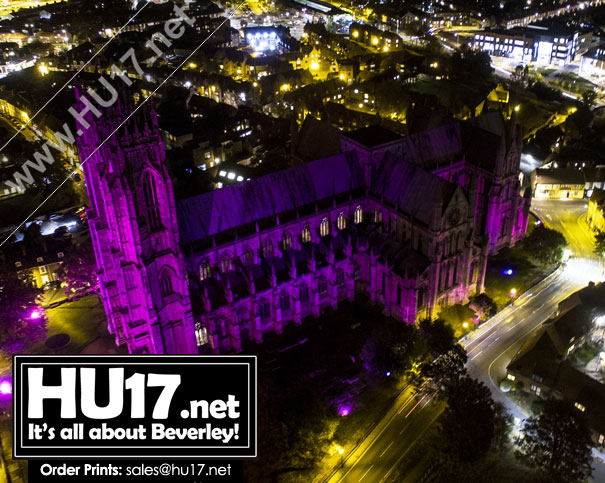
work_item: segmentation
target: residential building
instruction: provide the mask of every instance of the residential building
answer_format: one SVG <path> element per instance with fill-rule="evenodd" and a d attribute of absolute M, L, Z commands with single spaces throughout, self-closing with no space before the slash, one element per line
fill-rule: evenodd
<path fill-rule="evenodd" d="M 545 322 L 539 332 L 525 343 L 507 366 L 507 379 L 514 383 L 521 383 L 523 390 L 542 398 L 552 397 L 565 400 L 585 415 L 592 431 L 592 437 L 598 445 L 605 445 L 605 386 L 580 370 L 570 361 L 569 356 L 589 338 L 593 327 L 593 319 L 596 313 L 602 313 L 605 296 L 605 284 L 591 284 L 560 304 L 560 308 L 566 307 L 558 316 Z"/>
<path fill-rule="evenodd" d="M 539 168 L 534 171 L 531 176 L 532 190 L 536 198 L 573 199 L 580 199 L 584 197 L 585 176 L 582 171 L 572 168 L 555 168 L 545 169 Z"/>
<path fill-rule="evenodd" d="M 604 217 L 605 201 L 605 190 L 601 189 L 594 189 L 588 203 L 587 214 L 587 221 L 591 229 L 598 231 L 605 231 L 605 221 Z"/>

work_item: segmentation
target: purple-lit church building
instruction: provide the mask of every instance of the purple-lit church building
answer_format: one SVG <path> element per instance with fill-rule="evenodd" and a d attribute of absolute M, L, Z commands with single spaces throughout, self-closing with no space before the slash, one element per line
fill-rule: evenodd
<path fill-rule="evenodd" d="M 410 325 L 420 318 L 436 316 L 441 308 L 483 291 L 487 255 L 522 238 L 526 231 L 530 197 L 520 195 L 519 174 L 521 139 L 519 128 L 496 112 L 404 137 L 375 126 L 341 135 L 341 154 L 300 165 L 242 183 L 177 201 L 165 163 L 165 153 L 153 107 L 144 106 L 83 165 L 91 205 L 88 216 L 97 262 L 100 288 L 112 335 L 132 353 L 184 353 L 241 351 L 246 342 L 261 342 L 268 331 L 280 333 L 287 324 L 297 324 L 363 292 L 384 307 L 384 312 Z M 119 104 L 93 123 L 78 144 L 81 159 L 90 155 L 132 109 Z"/>

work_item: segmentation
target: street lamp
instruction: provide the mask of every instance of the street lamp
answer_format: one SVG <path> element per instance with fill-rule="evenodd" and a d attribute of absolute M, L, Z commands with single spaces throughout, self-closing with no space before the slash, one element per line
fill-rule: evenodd
<path fill-rule="evenodd" d="M 464 329 L 468 329 L 469 325 L 469 323 L 468 322 L 464 322 L 462 325 Z"/>
<path fill-rule="evenodd" d="M 510 294 L 509 294 L 512 299 L 514 299 L 515 298 L 517 294 L 517 290 L 514 288 L 513 287 L 510 291 Z"/>

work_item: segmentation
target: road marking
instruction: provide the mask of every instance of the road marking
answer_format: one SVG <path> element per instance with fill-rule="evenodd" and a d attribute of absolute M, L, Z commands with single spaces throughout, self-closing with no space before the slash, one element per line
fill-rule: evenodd
<path fill-rule="evenodd" d="M 361 482 L 364 478 L 374 466 L 373 463 L 366 471 L 358 481 Z"/>
<path fill-rule="evenodd" d="M 403 458 L 411 449 L 414 445 L 425 433 L 424 432 L 420 433 L 409 446 L 407 450 L 403 452 L 394 464 L 380 481 L 384 481 L 392 473 L 393 469 L 397 467 Z M 442 409 L 436 412 L 437 413 L 425 427 L 430 427 L 437 418 L 442 413 Z"/>
<path fill-rule="evenodd" d="M 483 352 L 483 349 L 480 351 L 472 357 L 471 358 L 470 360 L 472 360 L 478 356 Z"/>
<path fill-rule="evenodd" d="M 400 435 L 403 434 L 404 431 L 408 428 L 411 423 L 410 421 L 409 423 L 405 425 L 403 429 L 399 432 Z"/>
<path fill-rule="evenodd" d="M 394 442 L 393 440 L 387 447 L 380 455 L 379 457 L 381 458 L 392 445 Z"/>

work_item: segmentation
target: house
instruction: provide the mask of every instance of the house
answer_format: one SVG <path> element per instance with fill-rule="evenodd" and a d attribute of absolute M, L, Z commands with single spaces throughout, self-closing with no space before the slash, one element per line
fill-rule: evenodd
<path fill-rule="evenodd" d="M 573 168 L 557 168 L 545 169 L 539 168 L 534 171 L 531 176 L 531 181 L 533 193 L 536 198 L 567 199 L 580 199 L 584 197 L 585 178 L 583 172 Z"/>
<path fill-rule="evenodd" d="M 577 292 L 561 303 L 559 315 L 545 322 L 538 332 L 524 344 L 507 366 L 507 379 L 512 382 L 521 383 L 524 390 L 542 398 L 552 397 L 565 400 L 574 405 L 576 409 L 586 415 L 594 440 L 600 445 L 605 444 L 605 386 L 573 366 L 568 357 L 589 338 L 592 329 L 595 311 L 602 311 L 605 298 L 605 284 L 591 285 Z"/>
<path fill-rule="evenodd" d="M 587 214 L 587 221 L 591 229 L 598 231 L 605 231 L 605 221 L 604 217 L 605 199 L 605 190 L 601 189 L 594 189 L 588 203 Z"/>

